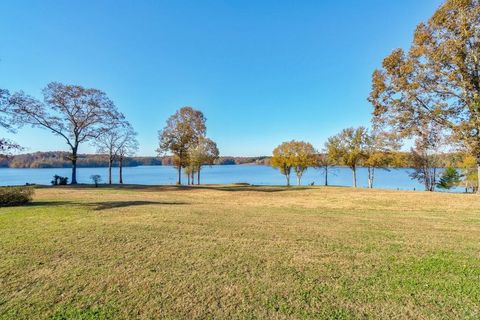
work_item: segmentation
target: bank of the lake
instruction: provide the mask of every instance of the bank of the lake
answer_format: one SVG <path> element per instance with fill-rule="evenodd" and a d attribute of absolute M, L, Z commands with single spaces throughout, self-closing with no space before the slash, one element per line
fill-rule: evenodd
<path fill-rule="evenodd" d="M 201 176 L 201 183 L 209 184 L 248 183 L 254 185 L 285 185 L 285 178 L 275 169 L 269 166 L 257 165 L 216 165 L 211 167 L 207 166 L 203 168 Z M 30 183 L 48 185 L 54 175 L 70 177 L 72 169 L 66 168 L 28 169 L 13 169 L 1 168 L 0 173 L 0 185 L 23 185 Z M 124 177 L 125 183 L 147 185 L 170 185 L 176 183 L 177 175 L 176 169 L 170 166 L 140 166 L 124 168 Z M 416 181 L 411 179 L 409 175 L 413 169 L 398 168 L 389 170 L 377 169 L 375 173 L 374 187 L 383 189 L 416 190 L 424 190 L 423 186 Z M 329 170 L 328 181 L 329 185 L 348 186 L 352 185 L 352 174 L 350 168 L 336 167 Z M 91 183 L 90 176 L 96 174 L 101 175 L 104 183 L 107 179 L 107 168 L 78 168 L 78 183 Z M 301 181 L 303 185 L 323 185 L 325 178 L 324 170 L 308 169 Z M 367 169 L 359 168 L 357 172 L 359 187 L 367 187 Z M 114 181 L 118 181 L 118 168 L 113 168 Z M 297 181 L 292 173 L 292 185 Z M 463 191 L 460 187 L 457 191 Z"/>

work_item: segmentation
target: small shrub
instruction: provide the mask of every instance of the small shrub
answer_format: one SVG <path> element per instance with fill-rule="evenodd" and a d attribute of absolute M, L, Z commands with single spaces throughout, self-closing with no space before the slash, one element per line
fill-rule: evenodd
<path fill-rule="evenodd" d="M 31 201 L 33 197 L 34 193 L 34 188 L 30 187 L 0 187 L 0 206 L 16 206 L 25 204 Z"/>
<path fill-rule="evenodd" d="M 460 183 L 462 179 L 462 175 L 454 168 L 450 166 L 444 170 L 439 183 L 437 184 L 438 188 L 448 190 L 460 184 Z"/>
<path fill-rule="evenodd" d="M 68 177 L 64 177 L 56 175 L 54 175 L 53 180 L 51 182 L 52 185 L 67 185 L 68 183 Z"/>
<path fill-rule="evenodd" d="M 98 188 L 98 185 L 101 181 L 101 176 L 97 174 L 93 175 L 91 175 L 90 178 L 93 182 L 96 188 L 97 186 Z"/>

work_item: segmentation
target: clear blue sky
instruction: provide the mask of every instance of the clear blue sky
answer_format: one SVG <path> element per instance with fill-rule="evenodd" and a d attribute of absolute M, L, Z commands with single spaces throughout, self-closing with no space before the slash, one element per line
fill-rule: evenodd
<path fill-rule="evenodd" d="M 187 105 L 200 109 L 207 117 L 208 135 L 216 141 L 223 155 L 268 155 L 274 147 L 283 141 L 297 139 L 308 141 L 320 149 L 327 137 L 348 126 L 369 125 L 371 108 L 366 100 L 369 93 L 371 73 L 395 47 L 408 47 L 416 25 L 430 16 L 440 4 L 440 0 L 413 0 L 391 1 L 382 0 L 248 1 L 105 1 L 43 1 L 2 0 L 0 4 L 0 87 L 14 91 L 20 89 L 40 98 L 41 89 L 49 82 L 56 81 L 103 89 L 138 130 L 142 155 L 154 155 L 158 143 L 157 132 L 176 109 Z M 29 151 L 66 150 L 65 142 L 44 130 L 25 128 L 13 136 L 0 132 L 20 143 Z M 85 144 L 80 152 L 93 152 L 92 148 Z"/>

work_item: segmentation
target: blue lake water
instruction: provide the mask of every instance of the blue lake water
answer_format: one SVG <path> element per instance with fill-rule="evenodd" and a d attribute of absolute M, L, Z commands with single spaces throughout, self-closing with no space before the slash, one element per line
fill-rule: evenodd
<path fill-rule="evenodd" d="M 217 165 L 203 168 L 201 178 L 202 184 L 214 184 L 247 183 L 257 185 L 285 185 L 285 178 L 279 171 L 268 166 L 254 165 Z M 48 185 L 55 174 L 70 177 L 72 172 L 69 168 L 37 169 L 16 169 L 0 168 L 0 185 L 24 185 L 30 183 Z M 124 184 L 162 185 L 176 184 L 177 170 L 170 166 L 142 166 L 124 168 Z M 374 188 L 409 190 L 424 190 L 423 186 L 409 177 L 410 169 L 393 169 L 389 171 L 377 169 L 375 173 Z M 352 186 L 352 174 L 349 168 L 340 167 L 329 170 L 329 185 Z M 78 168 L 78 183 L 91 183 L 90 176 L 94 174 L 100 174 L 104 183 L 108 177 L 107 168 Z M 308 169 L 302 179 L 302 184 L 307 185 L 313 182 L 317 185 L 324 185 L 324 171 L 317 169 Z M 367 187 L 367 169 L 359 168 L 357 174 L 358 187 Z M 113 182 L 118 183 L 118 168 L 113 168 Z M 291 184 L 296 184 L 296 176 L 292 174 Z M 182 176 L 182 182 L 186 182 L 186 177 Z"/>

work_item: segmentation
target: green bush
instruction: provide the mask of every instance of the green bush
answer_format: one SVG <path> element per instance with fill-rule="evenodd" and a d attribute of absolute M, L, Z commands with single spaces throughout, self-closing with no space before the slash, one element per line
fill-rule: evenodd
<path fill-rule="evenodd" d="M 26 204 L 32 200 L 34 193 L 34 187 L 0 187 L 0 206 L 14 206 Z"/>

